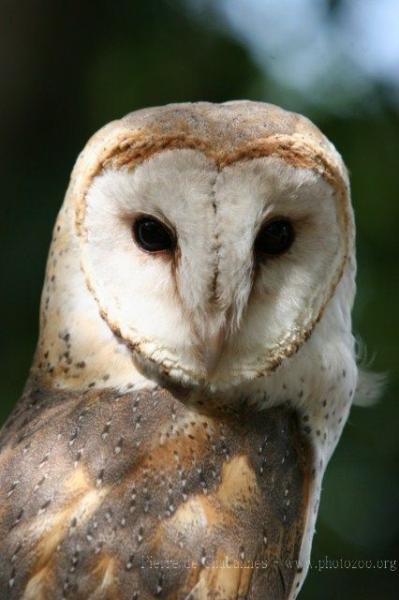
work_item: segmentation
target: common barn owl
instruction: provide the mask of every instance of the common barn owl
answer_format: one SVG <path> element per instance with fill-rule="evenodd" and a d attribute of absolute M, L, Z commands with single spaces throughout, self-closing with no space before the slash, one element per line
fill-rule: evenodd
<path fill-rule="evenodd" d="M 307 572 L 323 474 L 346 421 L 359 379 L 350 320 L 355 288 L 354 227 L 346 169 L 338 152 L 309 120 L 266 103 L 243 102 L 179 104 L 141 110 L 105 126 L 91 139 L 79 157 L 54 230 L 42 299 L 39 342 L 25 391 L 1 433 L 0 466 L 0 597 L 13 600 L 106 599 L 132 600 L 169 599 L 294 599 Z"/>

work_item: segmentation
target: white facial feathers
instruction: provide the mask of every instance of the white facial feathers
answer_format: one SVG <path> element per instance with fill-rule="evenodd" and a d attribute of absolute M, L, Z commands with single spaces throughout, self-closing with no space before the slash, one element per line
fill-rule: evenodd
<path fill-rule="evenodd" d="M 158 153 L 133 169 L 105 170 L 93 182 L 86 195 L 85 237 L 83 244 L 83 265 L 100 308 L 107 321 L 130 345 L 152 361 L 163 366 L 172 376 L 187 383 L 202 383 L 207 377 L 221 383 L 251 379 L 273 367 L 284 355 L 291 354 L 307 335 L 333 291 L 342 271 L 345 252 L 344 234 L 337 213 L 337 199 L 333 188 L 319 175 L 310 170 L 293 167 L 276 157 L 264 157 L 238 162 L 221 169 L 200 151 L 188 149 L 172 149 Z M 143 214 L 154 216 L 174 230 L 177 240 L 177 250 L 174 257 L 147 255 L 133 242 L 132 227 L 136 217 Z M 294 244 L 285 254 L 259 261 L 254 254 L 255 238 L 263 223 L 277 217 L 284 217 L 292 222 L 295 233 Z"/>

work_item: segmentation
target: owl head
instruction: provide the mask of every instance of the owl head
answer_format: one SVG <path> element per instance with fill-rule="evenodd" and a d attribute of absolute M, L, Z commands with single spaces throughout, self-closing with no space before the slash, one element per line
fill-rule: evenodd
<path fill-rule="evenodd" d="M 335 148 L 308 119 L 265 103 L 242 101 L 217 105 L 208 103 L 179 104 L 137 111 L 104 127 L 89 142 L 78 159 L 54 232 L 42 302 L 41 334 L 33 372 L 56 382 L 56 386 L 98 385 L 100 381 L 133 385 L 141 377 L 183 389 L 201 388 L 216 391 L 266 377 L 301 349 L 317 327 L 344 276 L 353 280 L 353 222 L 345 167 Z M 352 305 L 353 288 L 343 300 Z"/>

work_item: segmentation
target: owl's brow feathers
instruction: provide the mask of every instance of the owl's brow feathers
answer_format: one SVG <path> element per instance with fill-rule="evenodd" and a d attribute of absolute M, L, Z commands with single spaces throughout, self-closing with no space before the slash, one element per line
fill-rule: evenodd
<path fill-rule="evenodd" d="M 316 150 L 313 145 L 288 135 L 277 135 L 249 142 L 245 145 L 230 152 L 215 148 L 208 141 L 184 135 L 164 136 L 156 140 L 152 134 L 146 135 L 129 134 L 121 140 L 117 139 L 114 145 L 110 146 L 105 154 L 88 174 L 82 194 L 76 200 L 76 223 L 78 232 L 82 233 L 86 207 L 85 196 L 94 178 L 107 168 L 119 169 L 125 167 L 132 169 L 159 152 L 170 149 L 190 149 L 200 151 L 210 159 L 214 161 L 219 171 L 234 163 L 269 156 L 276 156 L 295 167 L 313 170 L 324 178 L 337 192 L 341 206 L 345 210 L 346 184 L 339 172 L 320 148 Z M 343 222 L 347 231 L 349 218 L 347 212 L 343 210 Z"/>

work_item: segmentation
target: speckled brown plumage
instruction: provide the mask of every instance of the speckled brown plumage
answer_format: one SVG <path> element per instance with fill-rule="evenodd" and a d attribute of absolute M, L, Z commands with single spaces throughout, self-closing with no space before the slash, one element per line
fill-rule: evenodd
<path fill-rule="evenodd" d="M 170 394 L 160 390 L 136 392 L 119 395 L 113 389 L 82 392 L 31 391 L 24 396 L 9 419 L 0 437 L 0 597 L 10 600 L 106 599 L 133 600 L 199 598 L 282 600 L 287 597 L 296 573 L 310 482 L 311 452 L 301 433 L 295 413 L 288 407 L 273 408 L 255 415 L 244 408 L 234 413 L 207 414 L 185 406 Z"/>

